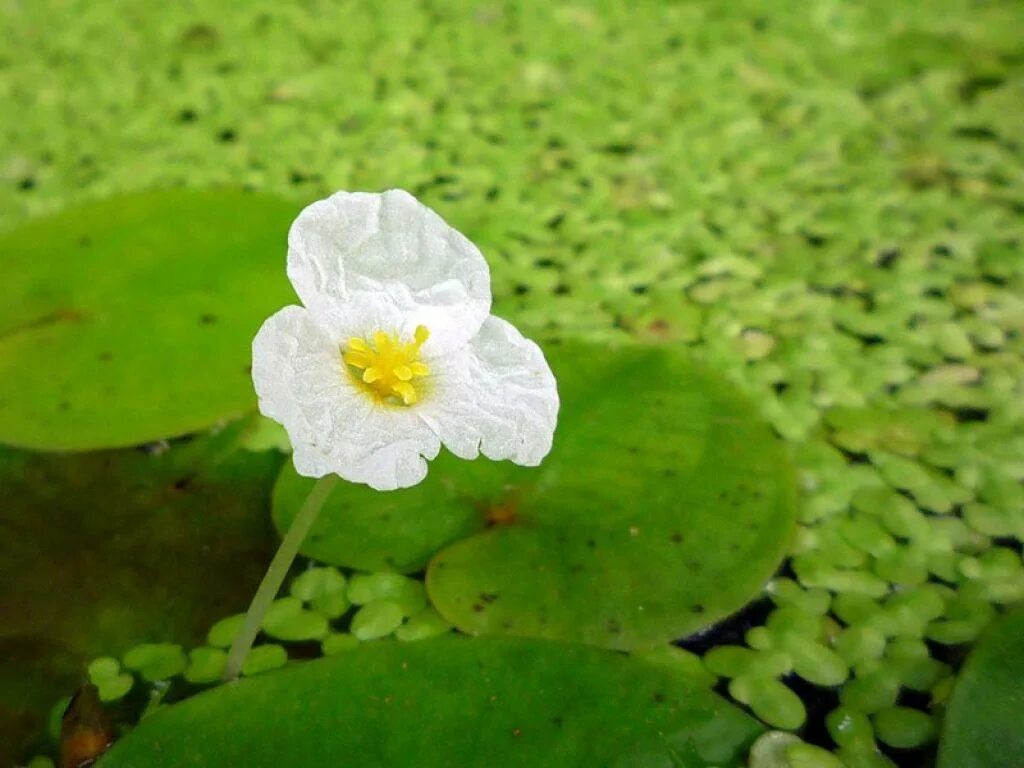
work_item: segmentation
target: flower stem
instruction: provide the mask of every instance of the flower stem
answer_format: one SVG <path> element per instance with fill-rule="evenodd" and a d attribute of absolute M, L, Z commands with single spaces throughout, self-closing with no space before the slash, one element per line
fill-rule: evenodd
<path fill-rule="evenodd" d="M 237 678 L 262 624 L 265 615 L 277 594 L 301 546 L 338 479 L 336 475 L 331 474 L 320 478 L 311 490 L 291 524 L 268 568 L 255 594 L 246 614 L 243 628 L 235 638 L 230 649 L 222 679 L 226 682 Z"/>

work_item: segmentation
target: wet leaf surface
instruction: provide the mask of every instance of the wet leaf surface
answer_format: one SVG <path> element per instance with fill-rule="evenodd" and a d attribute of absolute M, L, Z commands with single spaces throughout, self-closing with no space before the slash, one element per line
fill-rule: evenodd
<path fill-rule="evenodd" d="M 411 643 L 375 643 L 202 694 L 149 716 L 98 763 L 100 768 L 202 768 L 309 766 L 459 766 L 575 768 L 582 765 L 647 766 L 654 768 L 735 766 L 763 726 L 713 693 L 671 668 L 584 646 L 523 639 L 450 637 Z"/>
<path fill-rule="evenodd" d="M 251 340 L 262 321 L 275 310 L 294 300 L 284 272 L 287 228 L 299 206 L 276 198 L 230 190 L 167 190 L 114 198 L 32 221 L 0 236 L 4 275 L 4 301 L 0 306 L 0 442 L 27 448 L 73 450 L 126 446 L 193 432 L 252 409 L 256 405 L 249 372 Z"/>
<path fill-rule="evenodd" d="M 42 716 L 56 699 L 86 680 L 86 663 L 98 656 L 119 655 L 138 643 L 197 643 L 217 617 L 246 606 L 273 550 L 274 540 L 267 516 L 267 499 L 280 459 L 272 453 L 256 454 L 235 449 L 235 427 L 218 435 L 175 444 L 162 453 L 128 450 L 69 455 L 0 450 L 0 677 L 0 761 L 13 760 L 40 730 Z"/>

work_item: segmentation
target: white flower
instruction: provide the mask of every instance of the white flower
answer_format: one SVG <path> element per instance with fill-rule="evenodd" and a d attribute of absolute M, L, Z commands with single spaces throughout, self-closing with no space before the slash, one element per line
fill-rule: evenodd
<path fill-rule="evenodd" d="M 382 491 L 419 484 L 442 443 L 460 458 L 509 459 L 521 465 L 536 466 L 550 450 L 559 404 L 555 379 L 540 349 L 506 321 L 490 315 L 490 272 L 478 248 L 405 191 L 393 190 L 380 194 L 339 192 L 302 210 L 289 231 L 287 273 L 304 306 L 287 306 L 265 321 L 253 342 L 253 378 L 261 412 L 285 426 L 293 446 L 295 467 L 302 476 L 318 477 L 333 473 Z"/>

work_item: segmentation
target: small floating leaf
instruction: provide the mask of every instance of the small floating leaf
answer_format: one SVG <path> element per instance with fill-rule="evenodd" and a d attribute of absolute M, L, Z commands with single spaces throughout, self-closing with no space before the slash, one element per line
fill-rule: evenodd
<path fill-rule="evenodd" d="M 267 635 L 278 640 L 292 642 L 323 639 L 328 633 L 329 629 L 327 620 L 321 614 L 305 609 L 300 599 L 293 597 L 286 597 L 277 600 L 270 606 L 264 618 L 262 628 Z"/>
<path fill-rule="evenodd" d="M 201 647 L 189 651 L 189 664 L 184 673 L 185 680 L 194 684 L 207 684 L 217 682 L 221 677 L 227 662 L 227 653 L 219 648 Z"/>
<path fill-rule="evenodd" d="M 143 644 L 130 649 L 123 657 L 124 666 L 139 673 L 144 680 L 151 681 L 165 680 L 178 675 L 184 671 L 187 665 L 187 660 L 182 647 L 174 644 L 161 643 L 163 644 Z"/>
<path fill-rule="evenodd" d="M 360 640 L 370 640 L 386 636 L 396 630 L 401 624 L 404 617 L 404 612 L 401 606 L 394 602 L 383 600 L 378 600 L 363 606 L 353 616 L 351 626 L 351 633 Z"/>
<path fill-rule="evenodd" d="M 253 647 L 248 654 L 242 668 L 242 673 L 247 676 L 257 675 L 264 672 L 282 667 L 287 663 L 288 657 L 284 647 L 276 644 L 266 644 Z"/>

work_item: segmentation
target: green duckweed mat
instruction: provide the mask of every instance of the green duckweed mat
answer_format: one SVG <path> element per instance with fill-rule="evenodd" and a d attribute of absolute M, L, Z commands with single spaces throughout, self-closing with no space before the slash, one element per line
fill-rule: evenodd
<path fill-rule="evenodd" d="M 125 2 L 39 2 L 0 6 L 0 229 L 111 194 L 171 186 L 242 186 L 303 203 L 338 189 L 409 188 L 482 247 L 492 266 L 496 311 L 549 337 L 631 338 L 682 346 L 743 389 L 794 451 L 806 502 L 791 560 L 752 611 L 708 640 L 687 642 L 730 695 L 768 723 L 833 751 L 848 767 L 928 764 L 959 663 L 993 617 L 1024 598 L 1021 539 L 1024 534 L 1024 162 L 1024 6 L 1015 1 L 839 2 L 445 3 L 302 5 L 262 2 L 154 6 Z"/>

